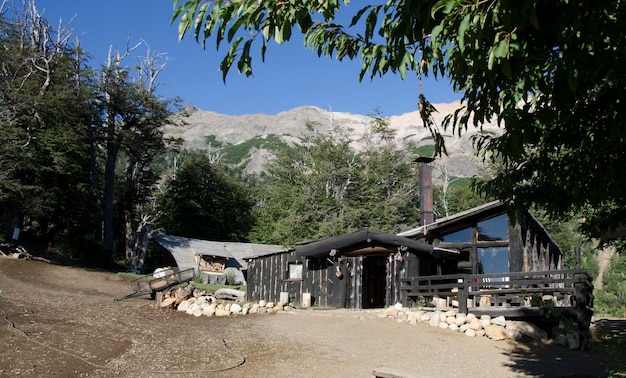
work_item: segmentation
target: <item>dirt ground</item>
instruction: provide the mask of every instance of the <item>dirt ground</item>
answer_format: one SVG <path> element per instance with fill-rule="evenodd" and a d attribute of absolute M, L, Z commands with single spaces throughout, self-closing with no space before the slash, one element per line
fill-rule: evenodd
<path fill-rule="evenodd" d="M 252 315 L 224 318 L 195 317 L 179 312 L 154 309 L 148 296 L 119 301 L 113 300 L 130 293 L 128 282 L 114 273 L 79 267 L 0 257 L 0 299 L 4 321 L 0 329 L 0 376 L 69 377 L 149 377 L 167 375 L 186 377 L 370 377 L 373 369 L 383 366 L 413 370 L 421 377 L 607 377 L 607 363 L 615 363 L 615 355 L 597 347 L 592 351 L 571 351 L 562 346 L 527 342 L 493 341 L 486 338 L 473 339 L 457 333 L 421 324 L 411 325 L 380 317 L 374 312 L 343 310 L 300 310 L 290 313 Z"/>

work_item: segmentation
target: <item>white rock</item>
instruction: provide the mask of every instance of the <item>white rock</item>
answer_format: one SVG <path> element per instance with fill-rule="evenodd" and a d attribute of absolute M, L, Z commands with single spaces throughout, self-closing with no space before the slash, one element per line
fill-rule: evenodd
<path fill-rule="evenodd" d="M 230 315 L 230 311 L 218 307 L 215 312 L 215 316 L 228 316 Z"/>
<path fill-rule="evenodd" d="M 447 329 L 449 325 L 447 324 L 449 323 L 444 322 L 440 322 L 439 324 L 439 328 L 446 329 Z"/>
<path fill-rule="evenodd" d="M 472 313 L 468 313 L 466 316 L 466 321 L 467 323 L 471 323 L 472 321 L 477 319 L 476 315 Z"/>
<path fill-rule="evenodd" d="M 444 312 L 440 312 L 439 317 L 440 322 L 445 322 L 447 318 L 447 316 Z"/>
<path fill-rule="evenodd" d="M 413 313 L 409 313 L 408 316 L 407 320 L 409 324 L 414 325 L 418 324 L 417 323 L 417 318 L 415 314 Z"/>
<path fill-rule="evenodd" d="M 436 327 L 439 325 L 440 319 L 440 314 L 437 310 L 436 312 L 432 314 L 429 320 L 429 325 L 435 327 Z"/>
<path fill-rule="evenodd" d="M 403 309 L 403 305 L 401 303 L 397 303 L 393 306 L 397 311 L 401 311 Z"/>
<path fill-rule="evenodd" d="M 233 303 L 230 307 L 230 312 L 236 314 L 241 313 L 242 309 L 242 306 L 236 303 Z"/>
<path fill-rule="evenodd" d="M 475 331 L 482 329 L 483 329 L 483 324 L 480 320 L 476 319 L 475 319 L 470 323 L 469 324 L 469 329 L 471 329 Z"/>
<path fill-rule="evenodd" d="M 390 307 L 385 310 L 385 314 L 387 317 L 391 317 L 394 318 L 398 316 L 399 311 L 394 307 Z"/>
<path fill-rule="evenodd" d="M 452 316 L 448 317 L 447 317 L 445 322 L 450 325 L 453 324 L 457 325 L 456 324 L 456 317 Z"/>
<path fill-rule="evenodd" d="M 487 327 L 492 324 L 491 323 L 490 320 L 480 319 L 481 320 L 477 320 L 482 324 L 482 327 L 483 329 Z"/>
<path fill-rule="evenodd" d="M 419 319 L 422 322 L 430 322 L 428 321 L 432 318 L 431 317 L 430 313 L 426 312 L 427 313 L 422 314 Z"/>
<path fill-rule="evenodd" d="M 203 315 L 210 317 L 214 315 L 216 310 L 217 309 L 213 306 L 209 306 L 205 308 L 202 310 Z"/>
<path fill-rule="evenodd" d="M 454 317 L 456 316 L 456 312 L 452 310 L 450 310 L 445 312 L 446 317 Z"/>
<path fill-rule="evenodd" d="M 499 316 L 492 319 L 491 320 L 491 324 L 499 325 L 500 326 L 505 327 L 506 325 L 506 321 L 504 316 Z"/>
<path fill-rule="evenodd" d="M 493 340 L 499 341 L 500 340 L 504 340 L 508 338 L 505 328 L 501 326 L 493 324 L 486 326 L 485 328 L 485 332 L 486 336 Z"/>
<path fill-rule="evenodd" d="M 459 328 L 456 324 L 450 324 L 448 328 L 453 331 L 457 331 Z"/>
<path fill-rule="evenodd" d="M 191 305 L 189 306 L 188 306 L 185 312 L 190 315 L 193 314 L 195 307 L 196 306 Z"/>
<path fill-rule="evenodd" d="M 197 306 L 193 312 L 192 314 L 196 317 L 199 317 L 203 315 L 203 312 L 200 306 Z"/>
<path fill-rule="evenodd" d="M 460 327 L 462 325 L 466 323 L 466 319 L 467 319 L 465 314 L 459 313 L 458 313 L 455 318 L 455 324 Z"/>
<path fill-rule="evenodd" d="M 483 329 L 475 331 L 477 339 L 478 338 L 485 336 L 485 331 L 486 330 Z"/>
<path fill-rule="evenodd" d="M 267 303 L 265 300 L 260 300 L 258 304 L 258 306 L 262 307 L 266 307 Z"/>
<path fill-rule="evenodd" d="M 506 328 L 508 329 L 517 330 L 525 336 L 529 337 L 533 339 L 538 340 L 545 342 L 549 339 L 547 333 L 537 326 L 531 323 L 522 321 L 512 321 L 508 320 L 510 321 L 506 321 Z"/>
<path fill-rule="evenodd" d="M 467 329 L 464 333 L 466 336 L 471 337 L 475 337 L 476 335 L 476 331 L 470 328 L 471 329 Z"/>
<path fill-rule="evenodd" d="M 196 298 L 195 303 L 199 304 L 203 304 L 208 302 L 208 298 L 204 296 L 199 296 L 201 297 Z"/>
<path fill-rule="evenodd" d="M 469 325 L 470 324 L 466 323 L 459 326 L 459 330 L 460 332 L 464 332 L 469 329 Z"/>
<path fill-rule="evenodd" d="M 181 312 L 186 312 L 189 306 L 189 301 L 185 300 L 178 305 L 178 306 L 177 310 Z"/>
<path fill-rule="evenodd" d="M 267 302 L 265 306 L 266 307 L 269 309 L 274 307 L 275 306 L 274 302 Z"/>
<path fill-rule="evenodd" d="M 243 315 L 247 315 L 249 313 L 250 309 L 249 307 L 246 307 L 242 308 L 241 314 Z"/>

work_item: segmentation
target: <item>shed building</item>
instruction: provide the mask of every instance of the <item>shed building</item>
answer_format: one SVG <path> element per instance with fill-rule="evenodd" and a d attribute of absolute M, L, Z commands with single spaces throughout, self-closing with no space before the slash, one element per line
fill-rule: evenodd
<path fill-rule="evenodd" d="M 197 274 L 201 275 L 202 282 L 223 284 L 228 283 L 239 285 L 246 284 L 248 265 L 247 260 L 286 251 L 283 246 L 250 243 L 230 242 L 210 241 L 164 234 L 154 237 L 155 241 L 169 252 L 180 269 L 194 268 Z"/>

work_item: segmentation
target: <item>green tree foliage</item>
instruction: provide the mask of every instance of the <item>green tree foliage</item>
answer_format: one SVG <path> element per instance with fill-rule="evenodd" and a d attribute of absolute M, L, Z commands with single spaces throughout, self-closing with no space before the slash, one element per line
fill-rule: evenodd
<path fill-rule="evenodd" d="M 252 212 L 254 202 L 248 189 L 244 186 L 230 177 L 220 166 L 213 164 L 207 155 L 197 153 L 188 155 L 177 170 L 166 180 L 163 191 L 158 198 L 158 207 L 161 216 L 157 219 L 156 226 L 165 228 L 166 232 L 173 235 L 210 240 L 247 242 L 247 235 L 254 223 Z"/>
<path fill-rule="evenodd" d="M 621 318 L 626 316 L 626 256 L 624 253 L 624 243 L 618 244 L 618 251 L 613 257 L 609 269 L 605 273 L 603 279 L 603 291 L 597 294 L 594 303 L 594 309 L 596 313 L 600 315 Z"/>
<path fill-rule="evenodd" d="M 400 231 L 419 222 L 419 208 L 416 180 L 416 166 L 407 155 L 390 143 L 392 139 L 385 118 L 373 116 L 370 131 L 361 141 L 353 141 L 346 137 L 345 131 L 335 127 L 329 134 L 316 134 L 305 140 L 303 144 L 275 151 L 276 157 L 268 166 L 267 183 L 259 195 L 258 222 L 250 238 L 260 242 L 292 245 L 296 242 L 327 237 L 367 227 L 388 232 Z M 353 142 L 360 145 L 358 152 L 353 146 Z"/>
<path fill-rule="evenodd" d="M 179 35 L 182 39 L 189 32 L 203 44 L 212 37 L 218 48 L 227 43 L 228 49 L 220 67 L 225 77 L 233 65 L 245 75 L 252 75 L 252 46 L 257 41 L 263 59 L 270 41 L 280 44 L 289 40 L 294 32 L 304 33 L 306 45 L 322 55 L 343 59 L 361 59 L 360 78 L 395 73 L 403 77 L 409 74 L 444 76 L 462 96 L 463 107 L 445 121 L 445 125 L 459 131 L 494 120 L 504 128 L 501 136 L 486 135 L 476 140 L 486 159 L 499 159 L 504 168 L 479 189 L 509 203 L 528 207 L 533 203 L 546 208 L 553 216 L 583 207 L 588 211 L 587 233 L 596 236 L 617 226 L 626 216 L 625 176 L 620 171 L 626 163 L 626 130 L 624 123 L 625 75 L 623 37 L 626 33 L 625 4 L 618 0 L 580 3 L 567 0 L 489 1 L 434 0 L 428 1 L 392 1 L 367 4 L 345 1 L 312 1 L 290 2 L 272 0 L 176 1 L 172 21 L 179 20 Z M 440 137 L 432 122 L 433 106 L 420 94 L 419 109 L 426 126 L 434 131 L 438 152 L 445 152 Z"/>
<path fill-rule="evenodd" d="M 106 65 L 97 73 L 87 65 L 87 56 L 73 36 L 69 25 L 51 26 L 39 12 L 34 1 L 26 1 L 0 13 L 0 115 L 0 209 L 5 240 L 10 238 L 13 227 L 21 228 L 20 243 L 52 243 L 53 250 L 67 249 L 81 252 L 77 256 L 112 263 L 115 240 L 123 249 L 125 237 L 141 217 L 134 211 L 150 198 L 159 174 L 152 168 L 152 161 L 164 151 L 165 143 L 161 129 L 172 113 L 169 107 L 177 101 L 162 99 L 156 92 L 156 78 L 164 66 L 158 59 L 161 55 L 148 53 L 137 67 L 125 67 L 122 62 L 134 48 L 122 53 L 112 52 Z M 105 254 L 96 253 L 100 242 Z"/>
<path fill-rule="evenodd" d="M 67 34 L 50 27 L 34 7 L 27 7 L 20 13 L 15 13 L 13 18 L 7 18 L 8 12 L 0 14 L 1 66 L 0 77 L 0 202 L 5 238 L 9 238 L 12 227 L 23 228 L 20 239 L 29 242 L 39 238 L 42 242 L 54 242 L 78 248 L 84 240 L 91 239 L 98 223 L 91 202 L 88 182 L 87 147 L 84 135 L 83 122 L 89 115 L 82 103 L 89 92 L 85 90 L 91 79 L 80 68 L 83 52 L 67 42 Z"/>

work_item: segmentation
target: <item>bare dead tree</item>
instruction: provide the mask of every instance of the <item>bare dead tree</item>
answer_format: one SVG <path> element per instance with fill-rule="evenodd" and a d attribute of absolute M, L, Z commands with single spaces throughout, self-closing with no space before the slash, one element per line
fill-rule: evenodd
<path fill-rule="evenodd" d="M 141 42 L 147 46 L 146 50 L 146 54 L 140 61 L 138 71 L 138 79 L 146 91 L 152 93 L 157 89 L 157 79 L 159 75 L 166 67 L 169 61 L 166 53 L 153 52 L 145 41 Z"/>
<path fill-rule="evenodd" d="M 448 203 L 449 188 L 452 183 L 458 180 L 458 178 L 451 179 L 451 177 L 448 171 L 447 164 L 447 159 L 442 166 L 442 172 L 441 176 L 442 182 L 442 205 L 444 209 L 445 215 L 446 217 L 449 216 Z"/>

